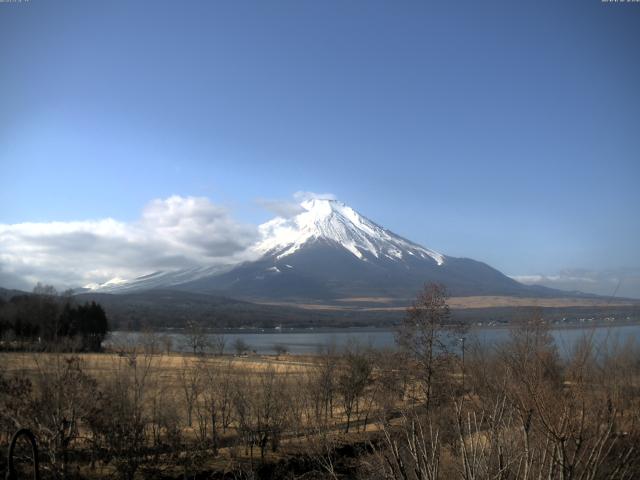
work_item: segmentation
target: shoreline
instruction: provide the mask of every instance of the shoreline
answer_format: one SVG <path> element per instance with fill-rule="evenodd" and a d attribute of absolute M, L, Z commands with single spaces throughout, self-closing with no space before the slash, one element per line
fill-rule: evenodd
<path fill-rule="evenodd" d="M 210 335 L 228 334 L 237 335 L 259 335 L 264 334 L 268 335 L 289 334 L 319 334 L 342 333 L 377 333 L 394 332 L 397 328 L 386 326 L 350 326 L 346 327 L 291 327 L 269 328 L 243 327 L 219 329 L 206 329 L 205 334 Z M 550 330 L 582 330 L 625 327 L 634 326 L 640 326 L 640 320 L 610 322 L 589 322 L 569 324 L 550 324 Z M 159 328 L 161 329 L 147 331 L 119 329 L 108 333 L 164 334 L 188 335 L 188 330 L 183 328 Z M 510 330 L 518 325 L 501 324 L 495 325 L 466 325 L 467 331 L 490 330 Z"/>

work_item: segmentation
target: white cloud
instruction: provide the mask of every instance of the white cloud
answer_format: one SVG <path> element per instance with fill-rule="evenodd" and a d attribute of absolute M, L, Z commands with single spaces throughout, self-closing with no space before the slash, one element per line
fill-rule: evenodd
<path fill-rule="evenodd" d="M 139 221 L 128 223 L 110 219 L 70 222 L 0 224 L 0 286 L 22 288 L 40 281 L 64 287 L 104 282 L 114 278 L 131 278 L 158 270 L 170 270 L 205 264 L 210 265 L 233 263 L 250 258 L 248 248 L 258 237 L 257 227 L 238 223 L 232 219 L 225 208 L 212 204 L 207 198 L 173 196 L 168 198 L 154 200 L 145 207 Z"/>
<path fill-rule="evenodd" d="M 299 203 L 308 200 L 316 199 L 323 200 L 335 200 L 338 198 L 334 194 L 330 193 L 318 193 L 306 191 L 298 191 L 293 194 L 295 200 Z"/>
<path fill-rule="evenodd" d="M 544 275 L 513 275 L 512 278 L 522 283 L 529 284 L 539 284 L 559 282 L 573 282 L 596 283 L 598 282 L 595 278 L 587 276 L 579 276 L 571 275 L 564 273 L 566 274 Z"/>
<path fill-rule="evenodd" d="M 305 210 L 299 203 L 288 200 L 259 199 L 258 199 L 256 202 L 268 211 L 279 217 L 286 218 L 290 218 L 305 211 Z"/>
<path fill-rule="evenodd" d="M 528 285 L 541 285 L 553 288 L 572 291 L 574 290 L 608 296 L 614 294 L 618 297 L 640 298 L 640 268 L 619 268 L 604 270 L 568 269 L 552 274 L 510 275 L 515 280 Z"/>
<path fill-rule="evenodd" d="M 334 194 L 328 193 L 318 193 L 306 191 L 298 191 L 293 194 L 293 200 L 288 200 L 266 199 L 261 198 L 256 200 L 258 204 L 270 212 L 282 218 L 290 218 L 300 213 L 306 211 L 300 204 L 306 200 L 317 199 L 336 200 L 337 198 Z"/>

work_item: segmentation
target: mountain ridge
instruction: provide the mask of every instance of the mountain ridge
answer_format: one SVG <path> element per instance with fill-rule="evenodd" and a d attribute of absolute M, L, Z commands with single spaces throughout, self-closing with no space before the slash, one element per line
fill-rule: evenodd
<path fill-rule="evenodd" d="M 332 301 L 338 298 L 358 296 L 371 297 L 413 298 L 425 282 L 443 283 L 454 296 L 486 295 L 529 296 L 587 296 L 573 292 L 565 292 L 545 287 L 524 285 L 482 262 L 467 258 L 451 257 L 408 240 L 379 225 L 338 200 L 312 199 L 301 202 L 298 213 L 290 217 L 277 217 L 259 226 L 260 240 L 250 248 L 255 259 L 235 265 L 205 266 L 176 271 L 156 272 L 128 281 L 114 280 L 91 290 L 95 292 L 126 293 L 161 288 L 169 288 L 187 292 L 216 293 L 249 300 L 325 301 Z"/>

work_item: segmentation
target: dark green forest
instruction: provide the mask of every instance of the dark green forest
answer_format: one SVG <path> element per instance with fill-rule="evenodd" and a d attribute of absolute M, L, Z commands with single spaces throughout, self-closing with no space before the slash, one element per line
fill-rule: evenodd
<path fill-rule="evenodd" d="M 8 299 L 0 298 L 0 344 L 3 349 L 46 349 L 53 345 L 63 345 L 78 351 L 100 351 L 102 342 L 110 328 L 105 309 L 95 301 L 80 303 L 68 292 L 60 294 L 52 287 L 38 284 L 31 293 L 15 295 Z"/>

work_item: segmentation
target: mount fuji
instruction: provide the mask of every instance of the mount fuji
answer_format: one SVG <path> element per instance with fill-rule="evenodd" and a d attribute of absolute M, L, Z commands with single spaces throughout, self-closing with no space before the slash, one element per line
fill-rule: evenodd
<path fill-rule="evenodd" d="M 552 296 L 562 292 L 542 287 L 524 286 L 484 263 L 466 258 L 450 257 L 407 240 L 380 226 L 339 201 L 320 199 L 313 199 L 300 203 L 300 213 L 290 218 L 277 217 L 259 226 L 260 239 L 252 248 L 255 260 L 224 267 L 203 266 L 199 268 L 169 272 L 156 272 L 130 281 L 118 280 L 93 288 L 98 292 L 121 293 L 162 288 L 168 288 L 196 293 L 212 293 L 252 300 L 308 302 L 327 301 L 377 301 L 381 299 L 404 304 L 411 299 L 425 282 L 438 282 L 445 285 L 452 296 L 494 295 L 509 296 Z"/>

